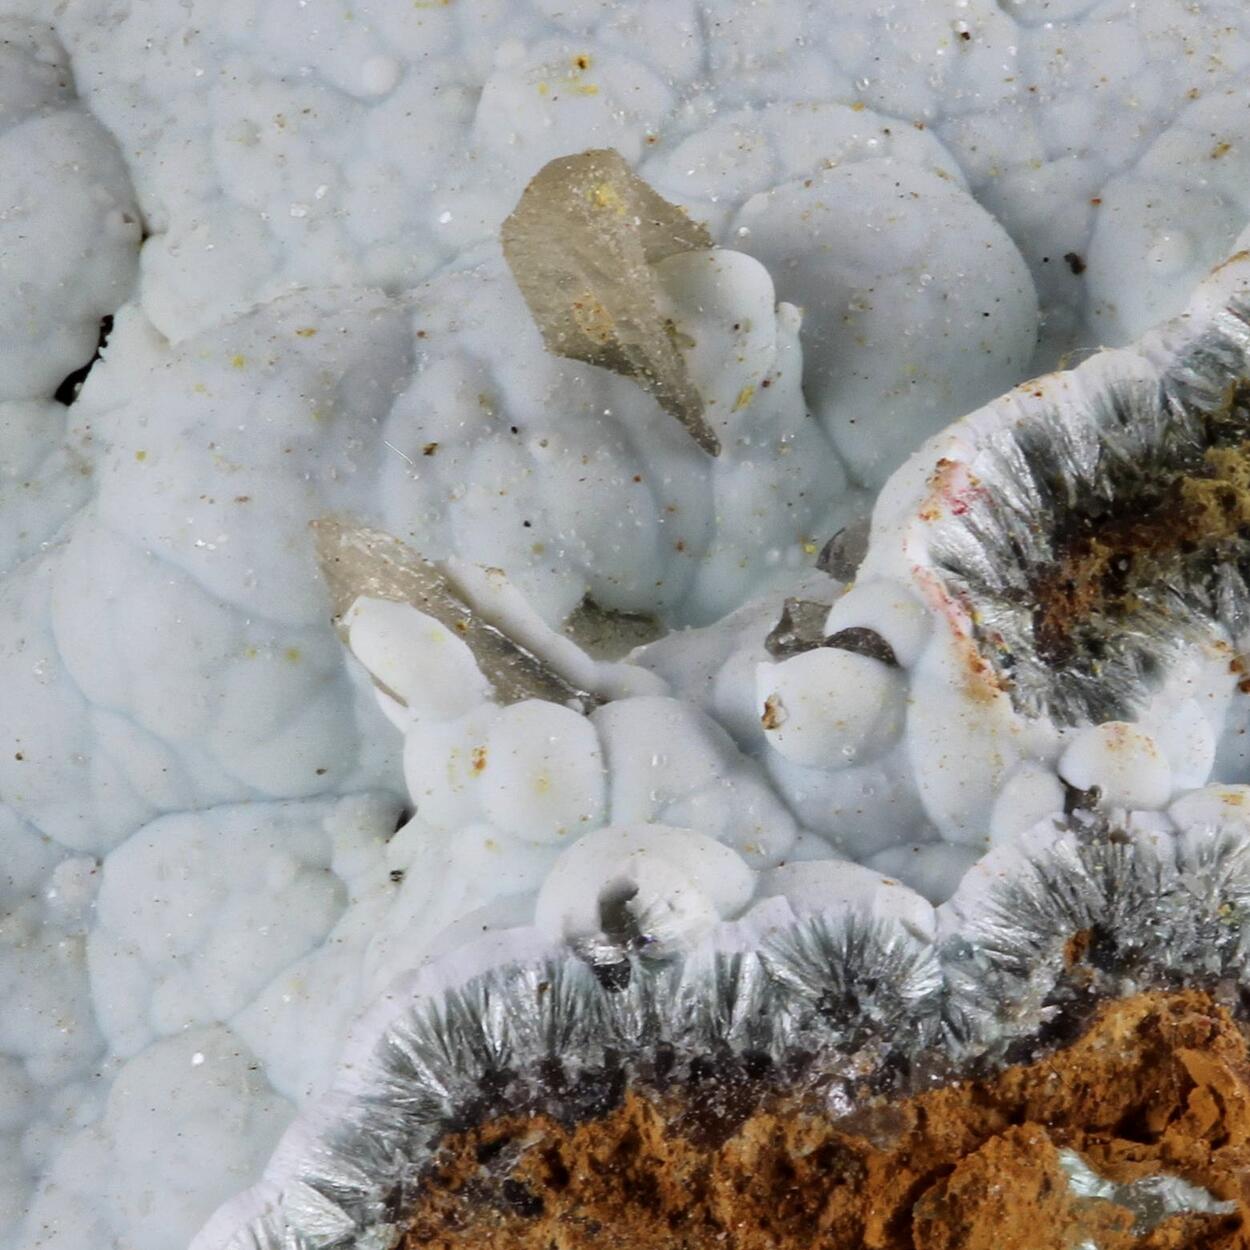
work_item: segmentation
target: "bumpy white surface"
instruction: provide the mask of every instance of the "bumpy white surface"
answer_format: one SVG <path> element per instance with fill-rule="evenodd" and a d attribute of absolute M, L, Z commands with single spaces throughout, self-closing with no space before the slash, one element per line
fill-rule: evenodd
<path fill-rule="evenodd" d="M 69 57 L 51 27 L 0 14 L 0 183 L 4 188 L 0 219 L 0 254 L 3 258 L 4 302 L 0 309 L 0 402 L 50 396 L 67 373 L 89 360 L 96 346 L 100 319 L 128 298 L 137 267 L 141 226 L 127 170 L 114 140 L 77 98 Z"/>
<path fill-rule="evenodd" d="M 832 601 L 841 586 L 804 573 L 820 544 L 925 436 L 1065 353 L 1127 340 L 1179 303 L 1246 221 L 1249 19 L 1240 2 L 1085 0 L 700 3 L 235 0 L 0 0 L 0 999 L 0 1248 L 179 1250 L 214 1206 L 254 1179 L 285 1123 L 327 1086 L 349 1020 L 395 978 L 486 929 L 531 923 L 545 881 L 560 881 L 581 833 L 681 828 L 800 911 L 812 893 L 932 932 L 932 908 L 896 879 L 943 899 L 993 840 L 1003 854 L 1062 801 L 1058 773 L 1085 780 L 1114 760 L 1122 800 L 1154 807 L 1246 765 L 1236 742 L 1214 743 L 1228 700 L 1198 671 L 1142 730 L 1168 762 L 1168 795 L 1100 740 L 1030 741 L 981 711 L 952 738 L 949 664 L 901 578 L 864 579 L 831 608 L 830 630 L 869 625 L 888 640 L 903 668 L 863 673 L 885 693 L 907 683 L 906 732 L 865 699 L 843 767 L 772 748 L 760 723 L 755 682 L 782 588 Z M 545 354 L 494 245 L 498 224 L 545 159 L 599 144 L 618 148 L 658 190 L 706 221 L 722 250 L 662 267 L 690 368 L 729 437 L 714 464 L 632 383 Z M 397 610 L 352 623 L 352 647 L 410 711 L 378 699 L 330 629 L 304 525 L 338 511 L 386 528 L 431 555 L 502 567 L 540 620 L 555 626 L 589 592 L 599 604 L 708 627 L 667 636 L 629 672 L 577 661 L 623 693 L 587 719 L 525 704 L 500 712 L 451 638 Z M 649 898 L 686 900 L 700 924 L 744 906 L 743 893 L 683 880 L 702 871 L 671 855 Z M 101 316 L 117 325 L 78 402 L 66 410 L 51 395 L 95 350 Z"/>

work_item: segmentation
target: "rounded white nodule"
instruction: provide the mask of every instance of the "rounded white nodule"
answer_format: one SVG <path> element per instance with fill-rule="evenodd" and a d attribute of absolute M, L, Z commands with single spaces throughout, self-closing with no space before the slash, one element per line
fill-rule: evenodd
<path fill-rule="evenodd" d="M 481 791 L 485 814 L 494 825 L 528 842 L 555 842 L 591 830 L 603 822 L 606 812 L 606 779 L 602 753 L 596 731 L 585 717 L 563 706 L 538 700 L 527 700 L 504 709 L 491 726 L 486 739 Z"/>
<path fill-rule="evenodd" d="M 873 758 L 896 740 L 903 726 L 906 691 L 902 674 L 878 660 L 834 647 L 819 647 L 773 665 L 761 664 L 757 670 L 757 693 L 763 724 L 769 744 L 794 764 L 834 771 Z"/>
<path fill-rule="evenodd" d="M 1210 785 L 1186 794 L 1169 807 L 1168 814 L 1176 825 L 1183 831 L 1212 830 L 1226 830 L 1250 839 L 1250 785 Z"/>
<path fill-rule="evenodd" d="M 757 260 L 740 252 L 716 248 L 682 253 L 660 260 L 653 268 L 660 287 L 660 313 L 676 325 L 678 347 L 693 382 L 704 401 L 706 418 L 720 430 L 742 422 L 733 416 L 752 407 L 746 388 L 754 389 L 775 363 L 777 340 L 776 296 L 769 271 Z"/>
<path fill-rule="evenodd" d="M 1165 805 L 1172 794 L 1172 771 L 1163 752 L 1153 737 L 1130 722 L 1110 721 L 1080 731 L 1069 744 L 1059 761 L 1059 776 L 1081 791 L 1099 787 L 1103 805 L 1136 809 L 1156 809 Z"/>
<path fill-rule="evenodd" d="M 856 585 L 833 603 L 825 626 L 826 634 L 831 635 L 848 628 L 859 627 L 872 629 L 888 643 L 902 667 L 910 667 L 917 661 L 932 630 L 932 620 L 929 614 L 908 590 L 895 581 L 883 579 Z"/>
<path fill-rule="evenodd" d="M 799 917 L 819 914 L 854 915 L 863 920 L 886 920 L 898 923 L 921 941 L 932 941 L 936 933 L 936 918 L 933 905 L 912 888 L 875 870 L 848 861 L 825 859 L 787 864 L 764 874 L 761 884 L 762 895 L 784 895 Z"/>
<path fill-rule="evenodd" d="M 1011 774 L 994 803 L 990 817 L 990 841 L 999 844 L 1012 840 L 1052 814 L 1063 815 L 1066 795 L 1063 786 L 1052 769 L 1032 761 L 1023 761 Z"/>
<path fill-rule="evenodd" d="M 491 698 L 491 689 L 464 641 L 439 622 L 407 603 L 360 597 L 352 605 L 345 617 L 350 649 L 376 680 L 403 702 L 416 717 L 452 720 Z"/>
<path fill-rule="evenodd" d="M 553 938 L 572 944 L 631 946 L 661 957 L 693 944 L 721 919 L 730 918 L 746 907 L 754 892 L 756 876 L 733 850 L 702 834 L 669 826 L 653 825 L 611 826 L 592 832 L 570 847 L 553 866 L 537 896 L 536 926 Z"/>
<path fill-rule="evenodd" d="M 1217 734 L 1197 699 L 1188 699 L 1153 727 L 1153 734 L 1171 769 L 1172 784 L 1175 789 L 1187 789 L 1203 785 L 1210 776 L 1215 759 L 1217 746 Z"/>

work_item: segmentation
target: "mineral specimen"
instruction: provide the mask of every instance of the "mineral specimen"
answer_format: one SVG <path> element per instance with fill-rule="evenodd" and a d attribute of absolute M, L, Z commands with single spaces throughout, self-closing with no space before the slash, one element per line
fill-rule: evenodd
<path fill-rule="evenodd" d="M 636 1239 L 648 1217 L 677 1219 L 646 1238 L 853 1239 L 944 1248 L 1038 1235 L 1108 1246 L 1237 1246 L 1244 1238 L 1240 1166 L 1250 782 L 1243 572 L 1246 407 L 1247 9 L 1233 0 L 987 0 L 531 2 L 0 0 L 0 1250 L 386 1250 L 424 1239 Z M 922 1160 L 918 1110 L 964 1138 Z M 1036 1078 L 1035 1106 L 1002 1099 Z"/>

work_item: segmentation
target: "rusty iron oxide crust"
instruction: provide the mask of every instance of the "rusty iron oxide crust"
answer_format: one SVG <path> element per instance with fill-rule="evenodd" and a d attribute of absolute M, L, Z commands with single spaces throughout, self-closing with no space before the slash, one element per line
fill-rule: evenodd
<path fill-rule="evenodd" d="M 402 1250 L 813 1250 L 1070 1250 L 1088 1240 L 1105 1250 L 1245 1250 L 1250 1247 L 1250 1054 L 1245 1032 L 1226 1008 L 1199 991 L 1143 994 L 1105 1004 L 1078 1039 L 1041 1058 L 905 1098 L 866 1102 L 849 1115 L 835 1116 L 815 1103 L 741 1080 L 735 1090 L 695 1082 L 661 1093 L 626 1092 L 605 1112 L 574 1124 L 539 1116 L 502 1116 L 447 1136 L 421 1183 Z M 1077 1150 L 1096 1172 L 1121 1183 L 1170 1173 L 1238 1205 L 1228 1214 L 1174 1213 L 1142 1233 L 1129 1210 L 1108 1200 L 1075 1197 L 1060 1166 L 1060 1149 Z"/>

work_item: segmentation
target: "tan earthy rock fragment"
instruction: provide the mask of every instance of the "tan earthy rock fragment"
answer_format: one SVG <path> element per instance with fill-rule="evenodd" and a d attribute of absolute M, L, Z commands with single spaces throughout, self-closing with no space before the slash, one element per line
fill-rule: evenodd
<path fill-rule="evenodd" d="M 346 524 L 329 517 L 312 522 L 319 563 L 329 589 L 336 622 L 340 622 L 353 603 L 361 597 L 408 603 L 462 637 L 501 703 L 509 704 L 533 698 L 574 706 L 587 711 L 603 701 L 596 695 L 579 689 L 476 612 L 443 570 L 392 536 L 378 530 Z"/>
<path fill-rule="evenodd" d="M 1149 993 L 1104 1005 L 1081 1037 L 1062 1049 L 996 1074 L 887 1102 L 866 1096 L 855 1114 L 832 1119 L 820 1101 L 764 1085 L 719 1088 L 715 1078 L 662 1093 L 629 1092 L 612 1109 L 574 1124 L 539 1115 L 500 1116 L 449 1136 L 417 1186 L 402 1250 L 771 1250 L 1073 1250 L 1092 1243 L 1102 1250 L 1250 1250 L 1250 1048 L 1242 1028 L 1227 1010 L 1200 992 Z M 1225 1212 L 1179 1211 L 1139 1227 L 1133 1212 L 1119 1202 L 1079 1195 L 1060 1168 L 1060 1150 L 1077 1152 L 1098 1175 L 1121 1186 L 1160 1176 L 1180 1177 L 1230 1205 Z"/>
<path fill-rule="evenodd" d="M 634 379 L 684 425 L 700 446 L 713 455 L 720 453 L 719 439 L 704 418 L 704 405 L 657 304 L 658 281 L 651 266 L 670 256 L 714 246 L 706 230 L 636 176 L 617 152 L 602 148 L 550 161 L 531 181 L 501 230 L 504 255 L 549 349 L 554 354 L 594 364 Z"/>
<path fill-rule="evenodd" d="M 1121 1244 L 1134 1225 L 1131 1212 L 1109 1203 L 1074 1199 L 1061 1165 L 1059 1153 L 1042 1126 L 1030 1124 L 1011 1127 L 959 1161 L 950 1175 L 924 1193 L 913 1212 L 912 1235 L 916 1250 L 1071 1250 L 1080 1244 Z"/>

